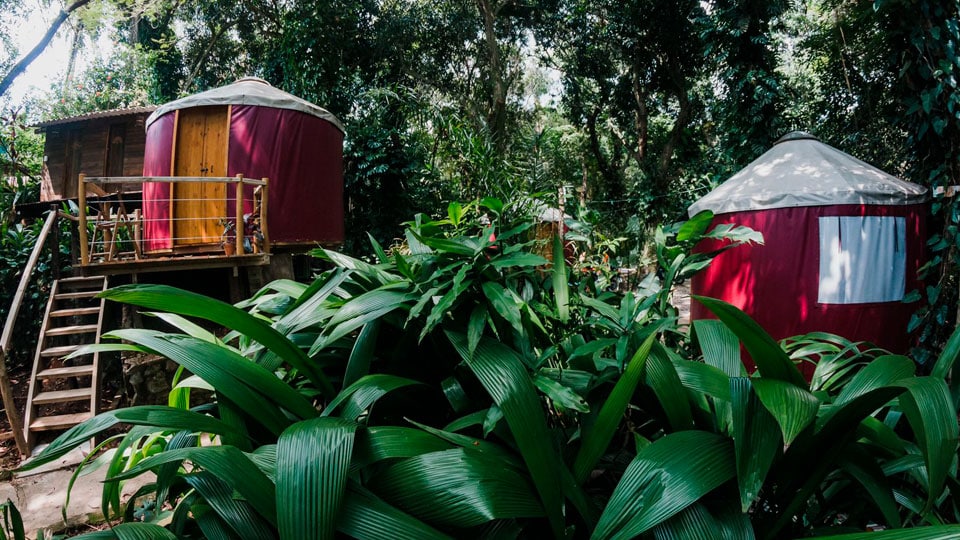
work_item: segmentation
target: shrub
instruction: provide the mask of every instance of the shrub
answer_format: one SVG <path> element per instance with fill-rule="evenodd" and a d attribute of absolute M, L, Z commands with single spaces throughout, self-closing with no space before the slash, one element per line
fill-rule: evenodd
<path fill-rule="evenodd" d="M 568 279 L 560 238 L 553 238 L 552 263 L 531 251 L 530 220 L 501 224 L 495 200 L 483 204 L 451 205 L 446 220 L 433 222 L 421 216 L 407 225 L 405 250 L 389 254 L 375 244 L 376 265 L 330 251 L 317 252 L 334 266 L 309 285 L 279 280 L 237 307 L 168 287 L 141 285 L 115 288 L 106 297 L 157 311 L 178 331 L 118 330 L 109 336 L 130 344 L 102 346 L 164 354 L 192 374 L 176 384 L 167 407 L 135 407 L 105 413 L 63 434 L 27 466 L 40 465 L 120 423 L 133 425 L 99 461 L 108 467 L 103 503 L 106 516 L 121 516 L 148 538 L 332 538 L 338 534 L 360 538 L 533 537 L 775 538 L 950 522 L 958 511 L 953 497 L 957 449 L 956 396 L 944 381 L 960 347 L 956 336 L 931 376 L 916 377 L 913 361 L 830 336 L 816 335 L 778 344 L 742 312 L 720 301 L 698 297 L 718 318 L 680 327 L 668 299 L 670 284 L 703 267 L 711 254 L 690 255 L 688 250 L 703 234 L 726 234 L 742 241 L 757 240 L 744 229 L 708 232 L 709 215 L 658 233 L 661 278 L 649 278 L 645 295 L 614 295 Z M 158 478 L 138 493 L 155 511 L 136 513 L 119 505 L 119 482 L 151 470 Z M 221 341 L 183 317 L 201 317 L 233 330 Z M 820 358 L 813 386 L 804 380 L 794 363 L 812 355 Z M 215 402 L 191 407 L 190 388 L 213 389 Z M 740 361 L 741 342 L 759 369 L 748 377 Z M 918 539 L 956 533 L 956 527 L 918 529 Z M 477 225 L 482 210 L 495 216 L 490 225 Z"/>

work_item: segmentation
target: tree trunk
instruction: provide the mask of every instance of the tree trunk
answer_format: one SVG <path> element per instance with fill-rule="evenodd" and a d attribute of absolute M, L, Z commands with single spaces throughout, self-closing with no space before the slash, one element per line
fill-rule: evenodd
<path fill-rule="evenodd" d="M 43 51 L 50 43 L 62 25 L 67 19 L 71 13 L 84 6 L 90 2 L 90 0 L 76 0 L 61 11 L 53 21 L 47 31 L 38 43 L 27 54 L 11 67 L 10 71 L 0 81 L 0 96 L 3 96 L 17 77 L 23 73 L 26 69 Z"/>
<path fill-rule="evenodd" d="M 492 91 L 487 118 L 489 131 L 493 140 L 498 147 L 504 143 L 506 124 L 506 98 L 507 90 L 503 75 L 503 70 L 499 44 L 496 34 L 495 23 L 499 8 L 492 6 L 489 0 L 477 0 L 477 6 L 483 18 L 484 38 L 487 51 L 489 66 L 489 74 L 492 85 Z"/>

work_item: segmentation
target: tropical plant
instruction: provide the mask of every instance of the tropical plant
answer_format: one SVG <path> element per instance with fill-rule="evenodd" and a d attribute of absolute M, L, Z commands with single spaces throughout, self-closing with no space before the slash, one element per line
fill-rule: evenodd
<path fill-rule="evenodd" d="M 104 413 L 66 432 L 26 466 L 37 466 L 122 423 L 135 427 L 101 444 L 106 453 L 90 459 L 108 466 L 102 510 L 127 522 L 95 537 L 186 538 L 442 538 L 446 537 L 773 538 L 862 530 L 870 523 L 893 528 L 949 522 L 957 510 L 953 497 L 957 448 L 956 399 L 944 381 L 960 349 L 957 336 L 930 376 L 916 378 L 912 361 L 818 334 L 779 345 L 739 310 L 718 300 L 700 299 L 720 320 L 698 321 L 686 333 L 665 301 L 670 284 L 702 267 L 709 255 L 689 256 L 688 247 L 709 230 L 709 216 L 660 232 L 660 280 L 646 295 L 615 295 L 569 279 L 560 237 L 552 238 L 551 262 L 532 251 L 531 222 L 502 219 L 499 200 L 451 206 L 446 219 L 432 222 L 421 215 L 408 224 L 405 247 L 388 253 L 375 243 L 376 265 L 330 251 L 317 252 L 334 266 L 310 285 L 278 280 L 238 307 L 167 287 L 140 285 L 107 290 L 105 297 L 154 310 L 178 331 L 118 330 L 108 335 L 126 343 L 99 347 L 163 354 L 189 372 L 171 392 L 169 406 L 135 407 Z M 124 510 L 120 504 L 119 483 L 151 470 L 157 475 Z M 806 382 L 790 357 L 820 357 L 814 386 Z M 233 331 L 221 340 L 184 317 L 198 317 L 225 325 Z M 740 361 L 741 342 L 759 369 L 748 378 Z M 190 394 L 195 387 L 213 391 L 213 402 L 197 404 Z M 955 528 L 923 528 L 921 539 Z M 748 240 L 748 230 L 726 231 Z"/>

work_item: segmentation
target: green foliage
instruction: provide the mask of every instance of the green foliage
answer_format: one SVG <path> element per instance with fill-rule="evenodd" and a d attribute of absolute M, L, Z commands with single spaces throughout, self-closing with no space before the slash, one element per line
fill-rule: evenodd
<path fill-rule="evenodd" d="M 701 299 L 720 321 L 699 321 L 690 332 L 678 326 L 660 291 L 648 296 L 595 293 L 588 281 L 568 280 L 560 239 L 553 241 L 553 264 L 539 254 L 529 219 L 507 219 L 500 201 L 449 204 L 446 219 L 434 221 L 421 215 L 407 224 L 405 247 L 388 252 L 374 245 L 375 264 L 330 251 L 317 251 L 334 267 L 308 286 L 273 282 L 238 308 L 170 289 L 142 285 L 108 291 L 107 297 L 145 307 L 216 320 L 233 330 L 223 341 L 178 317 L 166 316 L 179 332 L 124 330 L 112 334 L 127 344 L 98 346 L 163 354 L 195 374 L 177 384 L 168 407 L 139 407 L 102 414 L 62 435 L 27 466 L 38 466 L 121 422 L 133 426 L 114 449 L 89 462 L 108 467 L 103 504 L 108 515 L 124 516 L 128 530 L 151 535 L 160 522 L 176 537 L 331 538 L 340 535 L 368 538 L 466 537 L 507 529 L 526 537 L 591 537 L 776 538 L 843 532 L 876 523 L 896 527 L 947 522 L 957 510 L 953 495 L 957 446 L 956 397 L 944 381 L 958 355 L 944 356 L 935 376 L 917 377 L 911 361 L 826 335 L 810 335 L 778 344 L 741 312 L 721 301 Z M 686 250 L 711 230 L 709 214 L 662 231 L 659 250 L 664 287 L 702 266 Z M 150 470 L 158 480 L 140 492 L 139 512 L 119 508 L 119 483 Z M 813 386 L 804 381 L 794 363 L 816 357 L 820 362 Z M 189 387 L 212 388 L 214 402 L 190 408 Z M 739 364 L 741 341 L 761 370 L 748 379 Z M 735 243 L 759 240 L 747 230 L 726 231 Z"/>

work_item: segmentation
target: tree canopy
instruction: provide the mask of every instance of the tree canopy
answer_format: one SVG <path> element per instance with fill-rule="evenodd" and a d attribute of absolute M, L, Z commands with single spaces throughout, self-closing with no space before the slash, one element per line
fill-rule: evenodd
<path fill-rule="evenodd" d="M 725 0 L 657 2 L 649 0 L 437 0 L 334 0 L 277 2 L 270 0 L 93 0 L 67 4 L 62 32 L 75 32 L 77 49 L 93 48 L 93 34 L 113 36 L 113 49 L 76 74 L 69 65 L 62 84 L 9 106 L 33 120 L 97 109 L 162 102 L 253 75 L 329 109 L 345 122 L 349 249 L 365 250 L 367 232 L 386 245 L 400 235 L 402 219 L 419 211 L 436 215 L 449 199 L 494 196 L 518 206 L 559 205 L 610 241 L 602 245 L 621 264 L 636 264 L 654 224 L 682 217 L 687 205 L 768 148 L 783 133 L 798 128 L 904 178 L 933 187 L 956 184 L 960 145 L 958 11 L 955 0 L 878 0 L 874 2 Z M 931 284 L 916 324 L 931 328 L 928 340 L 938 341 L 955 318 L 958 281 L 954 263 L 960 214 L 946 198 L 933 205 Z M 0 1 L 6 14 L 0 22 L 0 41 L 7 43 L 24 14 Z M 0 57 L 0 77 L 14 77 L 24 53 Z"/>

